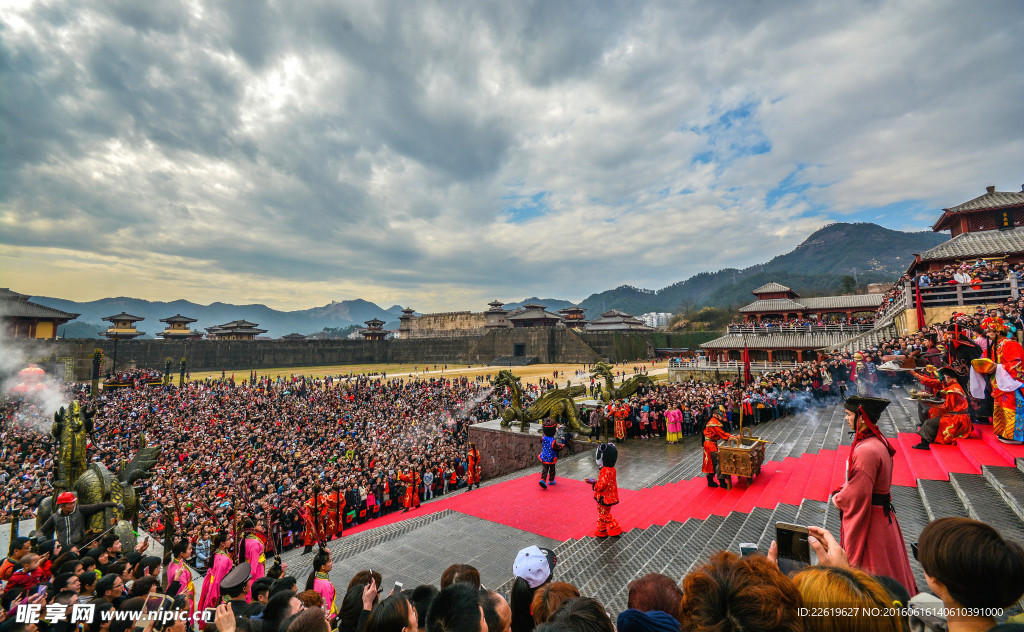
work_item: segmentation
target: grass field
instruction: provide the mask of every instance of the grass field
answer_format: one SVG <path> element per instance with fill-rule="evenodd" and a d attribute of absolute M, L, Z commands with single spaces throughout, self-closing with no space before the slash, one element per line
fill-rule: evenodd
<path fill-rule="evenodd" d="M 257 375 L 275 378 L 302 375 L 316 377 L 386 373 L 390 377 L 417 378 L 444 377 L 467 377 L 473 379 L 481 375 L 494 377 L 499 371 L 509 367 L 456 365 L 450 364 L 445 369 L 443 364 L 362 364 L 351 365 L 273 368 L 260 370 Z M 524 367 L 511 367 L 512 372 L 521 378 L 524 383 L 538 383 L 541 378 L 555 379 L 554 372 L 559 371 L 557 381 L 563 383 L 568 379 L 577 384 L 585 381 L 589 384 L 589 371 L 577 376 L 575 371 L 585 368 L 580 364 L 537 364 Z M 652 379 L 657 379 L 660 373 L 667 373 L 667 360 L 654 363 L 646 363 Z M 624 371 L 626 379 L 633 376 L 633 367 L 646 364 L 632 362 L 615 365 L 615 371 Z M 221 371 L 191 372 L 191 381 L 203 380 L 208 377 L 221 378 Z M 234 375 L 236 380 L 247 379 L 249 374 L 245 371 L 228 372 L 226 376 Z"/>

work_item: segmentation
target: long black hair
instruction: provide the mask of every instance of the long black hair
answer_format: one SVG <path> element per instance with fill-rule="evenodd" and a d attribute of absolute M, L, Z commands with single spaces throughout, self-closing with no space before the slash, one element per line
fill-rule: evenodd
<path fill-rule="evenodd" d="M 325 549 L 320 549 L 316 555 L 313 562 L 311 571 L 308 576 L 305 587 L 305 590 L 313 590 L 316 573 L 321 571 L 324 566 L 331 560 L 330 555 Z"/>
<path fill-rule="evenodd" d="M 516 577 L 509 593 L 509 604 L 511 612 L 511 632 L 531 632 L 535 626 L 535 622 L 531 612 L 531 607 L 534 594 L 534 590 L 524 578 Z"/>

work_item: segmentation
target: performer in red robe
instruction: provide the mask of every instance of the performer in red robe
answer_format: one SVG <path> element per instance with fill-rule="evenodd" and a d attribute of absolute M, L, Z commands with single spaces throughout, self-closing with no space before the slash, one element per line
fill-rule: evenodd
<path fill-rule="evenodd" d="M 897 580 L 913 595 L 918 593 L 902 533 L 891 502 L 890 491 L 895 451 L 875 424 L 890 400 L 857 396 L 846 399 L 846 422 L 856 433 L 847 466 L 846 483 L 831 495 L 831 501 L 840 510 L 841 526 L 841 544 L 846 551 L 850 565 L 874 574 L 887 576 Z"/>
<path fill-rule="evenodd" d="M 615 465 L 617 461 L 617 447 L 612 443 L 599 445 L 596 454 L 596 461 L 600 469 L 599 478 L 586 480 L 593 486 L 598 513 L 597 525 L 594 535 L 596 537 L 605 537 L 622 535 L 622 528 L 611 514 L 611 507 L 619 502 Z"/>
<path fill-rule="evenodd" d="M 626 439 L 627 433 L 627 429 L 626 425 L 629 412 L 629 408 L 620 400 L 613 406 L 610 411 L 614 421 L 615 439 L 618 443 Z"/>
<path fill-rule="evenodd" d="M 918 432 L 921 437 L 921 442 L 913 447 L 917 449 L 929 450 L 929 443 L 936 443 L 942 445 L 955 445 L 957 439 L 969 436 L 973 429 L 968 412 L 969 402 L 958 381 L 956 373 L 949 367 L 934 371 L 941 379 L 934 378 L 915 372 L 914 376 L 939 397 L 944 397 L 944 404 L 937 406 L 932 406 L 929 411 L 929 418 L 924 421 Z"/>
<path fill-rule="evenodd" d="M 407 512 L 411 509 L 418 508 L 420 505 L 419 488 L 421 480 L 420 472 L 414 468 L 410 468 L 406 473 L 400 474 L 398 479 L 406 483 L 405 494 L 403 498 L 403 513 Z"/>
<path fill-rule="evenodd" d="M 1024 375 L 1024 350 L 1018 342 L 1006 337 L 1009 327 L 999 318 L 987 318 L 981 323 L 990 342 L 984 356 L 995 363 L 991 392 L 994 401 L 992 419 L 993 430 L 998 440 L 1005 443 L 1014 444 L 1024 443 Z"/>
<path fill-rule="evenodd" d="M 304 523 L 303 540 L 304 548 L 303 555 L 311 553 L 314 544 L 321 544 L 327 540 L 324 526 L 327 505 L 326 498 L 321 492 L 319 485 L 313 485 L 313 495 L 304 504 Z"/>
<path fill-rule="evenodd" d="M 337 537 L 341 537 L 343 533 L 345 508 L 346 504 L 345 498 L 338 485 L 333 485 L 331 493 L 326 495 L 325 500 L 326 509 L 324 518 L 325 532 L 325 536 L 327 540 L 332 540 Z"/>
<path fill-rule="evenodd" d="M 702 471 L 706 474 L 708 486 L 715 488 L 721 486 L 727 489 L 731 487 L 731 476 L 723 476 L 720 471 L 717 442 L 721 440 L 727 440 L 733 436 L 723 429 L 724 412 L 720 406 L 714 412 L 712 417 L 707 423 L 703 432 L 705 439 L 703 443 L 703 460 Z M 717 473 L 719 483 L 717 484 L 714 479 Z"/>
<path fill-rule="evenodd" d="M 474 443 L 470 442 L 468 447 L 467 456 L 468 463 L 467 474 L 467 491 L 473 489 L 474 483 L 479 489 L 481 471 L 480 458 L 480 453 L 476 448 Z"/>

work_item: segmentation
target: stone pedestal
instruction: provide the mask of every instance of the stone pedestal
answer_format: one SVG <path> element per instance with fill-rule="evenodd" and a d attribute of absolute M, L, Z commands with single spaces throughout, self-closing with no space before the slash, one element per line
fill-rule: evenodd
<path fill-rule="evenodd" d="M 496 420 L 474 425 L 469 427 L 469 440 L 475 444 L 481 456 L 481 479 L 486 480 L 500 476 L 525 468 L 535 467 L 539 470 L 540 464 L 538 457 L 541 451 L 543 435 L 539 432 L 540 424 L 532 424 L 528 433 L 520 432 L 518 422 L 512 428 L 504 429 L 500 427 L 500 422 Z M 573 449 L 577 452 L 591 450 L 594 445 L 583 441 L 573 440 Z M 567 456 L 568 452 L 563 449 L 561 457 Z"/>

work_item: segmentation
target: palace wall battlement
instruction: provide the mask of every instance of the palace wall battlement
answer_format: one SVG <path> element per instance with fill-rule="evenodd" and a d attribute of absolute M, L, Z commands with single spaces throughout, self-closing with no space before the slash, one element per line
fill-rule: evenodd
<path fill-rule="evenodd" d="M 477 313 L 464 311 L 462 312 L 430 313 L 403 319 L 400 330 L 400 338 L 417 339 L 458 335 L 465 336 L 483 335 L 485 331 L 486 317 L 483 312 Z"/>

